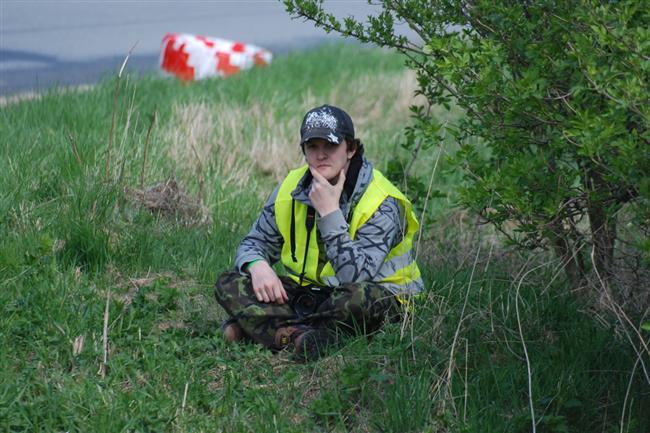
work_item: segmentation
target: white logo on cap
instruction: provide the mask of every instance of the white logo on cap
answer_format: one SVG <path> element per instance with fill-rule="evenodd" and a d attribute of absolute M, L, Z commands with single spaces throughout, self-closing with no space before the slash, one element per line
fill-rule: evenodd
<path fill-rule="evenodd" d="M 329 141 L 334 143 L 339 144 L 339 139 L 334 133 L 330 132 L 327 138 L 328 138 Z"/>
<path fill-rule="evenodd" d="M 331 113 L 329 109 L 325 108 L 321 110 L 309 113 L 305 121 L 305 128 L 309 129 L 316 128 L 327 128 L 332 130 L 336 130 L 338 126 L 337 118 Z"/>

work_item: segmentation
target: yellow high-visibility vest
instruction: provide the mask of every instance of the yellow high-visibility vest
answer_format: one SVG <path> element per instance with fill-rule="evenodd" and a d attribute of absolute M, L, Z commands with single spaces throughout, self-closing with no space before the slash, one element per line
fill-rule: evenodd
<path fill-rule="evenodd" d="M 281 261 L 291 278 L 300 284 L 304 263 L 303 285 L 313 284 L 334 287 L 340 285 L 329 260 L 318 273 L 319 252 L 316 229 L 311 229 L 309 242 L 307 242 L 307 229 L 305 223 L 308 211 L 308 206 L 293 199 L 291 195 L 309 167 L 306 165 L 298 169 L 290 171 L 280 186 L 275 201 L 275 213 L 276 223 L 284 240 L 281 255 Z M 358 229 L 367 222 L 387 197 L 394 197 L 401 205 L 405 215 L 406 228 L 402 241 L 390 250 L 373 281 L 389 287 L 393 293 L 413 293 L 420 284 L 413 284 L 420 281 L 420 271 L 414 259 L 413 240 L 419 226 L 410 202 L 400 191 L 377 170 L 373 170 L 373 179 L 354 209 L 349 225 L 349 235 L 353 241 Z M 292 244 L 292 219 L 293 221 L 293 249 Z M 304 254 L 308 244 L 308 254 Z"/>

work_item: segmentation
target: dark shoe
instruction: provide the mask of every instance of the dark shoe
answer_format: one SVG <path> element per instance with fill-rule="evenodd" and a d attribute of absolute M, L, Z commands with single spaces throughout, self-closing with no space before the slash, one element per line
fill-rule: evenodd
<path fill-rule="evenodd" d="M 307 362 L 314 361 L 326 354 L 327 349 L 333 345 L 336 339 L 334 334 L 332 331 L 322 328 L 312 328 L 298 335 L 294 342 L 296 356 Z"/>
<path fill-rule="evenodd" d="M 221 329 L 223 333 L 224 340 L 229 343 L 237 342 L 243 340 L 245 336 L 243 330 L 236 320 L 231 318 L 223 322 L 221 326 Z"/>
<path fill-rule="evenodd" d="M 290 326 L 278 328 L 276 331 L 274 341 L 274 348 L 278 350 L 286 349 L 294 345 L 297 338 L 305 332 L 313 328 L 303 325 L 296 325 L 294 326 Z"/>

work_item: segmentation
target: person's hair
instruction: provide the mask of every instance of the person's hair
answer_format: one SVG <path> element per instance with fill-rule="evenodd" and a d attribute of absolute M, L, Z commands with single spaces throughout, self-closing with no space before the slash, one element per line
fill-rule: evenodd
<path fill-rule="evenodd" d="M 346 142 L 348 151 L 355 149 L 356 149 L 355 157 L 357 154 L 360 158 L 363 155 L 364 151 L 364 146 L 360 139 L 350 138 L 352 137 L 344 137 L 344 138 Z M 301 143 L 301 148 L 304 155 L 305 152 L 305 143 Z"/>
<path fill-rule="evenodd" d="M 356 149 L 356 154 L 354 155 L 362 156 L 364 152 L 364 146 L 360 139 L 357 139 L 349 137 L 345 137 L 345 140 L 347 144 L 347 150 L 349 151 L 355 149 Z"/>

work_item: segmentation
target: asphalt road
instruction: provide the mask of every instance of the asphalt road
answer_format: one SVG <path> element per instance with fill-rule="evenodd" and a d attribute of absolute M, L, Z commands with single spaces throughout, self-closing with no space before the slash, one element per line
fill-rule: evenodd
<path fill-rule="evenodd" d="M 337 36 L 327 35 L 309 22 L 291 19 L 279 0 L 234 1 L 212 0 L 166 1 L 162 0 L 0 0 L 0 95 L 10 95 L 30 91 L 42 91 L 56 85 L 75 85 L 93 83 L 103 76 L 116 72 L 129 49 L 136 45 L 127 67 L 132 71 L 157 71 L 161 40 L 167 32 L 199 34 L 250 43 L 269 49 L 276 55 L 313 46 L 327 40 L 337 40 Z M 377 11 L 364 0 L 330 1 L 326 2 L 327 9 L 339 16 L 351 15 L 360 18 Z"/>

